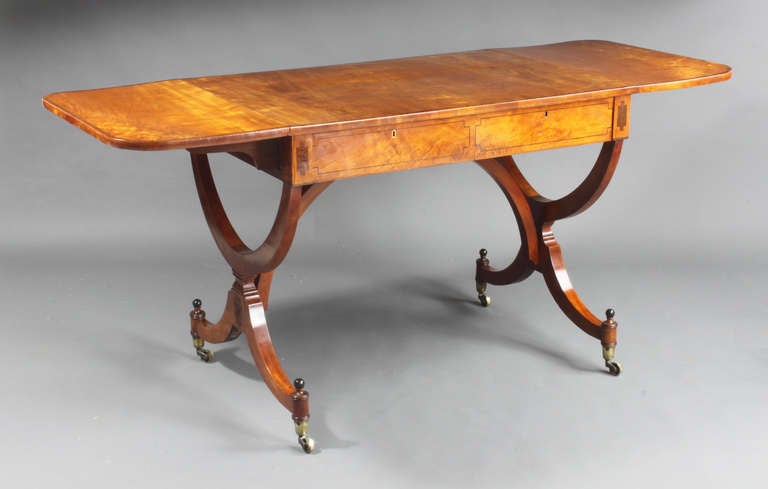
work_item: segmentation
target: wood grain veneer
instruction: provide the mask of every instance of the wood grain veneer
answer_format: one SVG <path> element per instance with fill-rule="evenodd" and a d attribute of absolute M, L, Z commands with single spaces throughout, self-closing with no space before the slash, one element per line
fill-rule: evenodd
<path fill-rule="evenodd" d="M 123 148 L 143 150 L 194 148 L 249 142 L 286 136 L 381 125 L 392 125 L 598 99 L 712 83 L 730 78 L 731 68 L 721 64 L 605 41 L 585 40 L 539 46 L 492 49 L 320 67 L 172 80 L 117 87 L 54 93 L 43 97 L 43 106 L 107 144 Z"/>

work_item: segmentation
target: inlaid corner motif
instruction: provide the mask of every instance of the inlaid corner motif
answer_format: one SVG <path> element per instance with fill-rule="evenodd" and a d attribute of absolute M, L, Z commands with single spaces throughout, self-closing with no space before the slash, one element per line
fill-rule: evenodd
<path fill-rule="evenodd" d="M 297 171 L 302 175 L 306 174 L 308 167 L 308 148 L 305 143 L 300 143 L 296 148 L 296 153 Z"/>
<path fill-rule="evenodd" d="M 622 100 L 620 103 L 618 108 L 617 125 L 620 130 L 623 131 L 627 125 L 628 108 L 626 102 Z"/>

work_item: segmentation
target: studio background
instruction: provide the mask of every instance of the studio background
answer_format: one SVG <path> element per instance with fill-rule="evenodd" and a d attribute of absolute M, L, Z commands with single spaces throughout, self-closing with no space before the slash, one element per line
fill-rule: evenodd
<path fill-rule="evenodd" d="M 0 297 L 6 373 L 0 378 L 0 452 L 4 476 L 18 487 L 105 485 L 116 487 L 225 484 L 396 487 L 689 487 L 758 486 L 765 481 L 768 338 L 764 327 L 766 286 L 766 94 L 765 2 L 754 1 L 472 1 L 92 2 L 0 2 L 0 224 Z M 630 136 L 612 183 L 593 209 L 555 225 L 575 287 L 594 312 L 615 306 L 620 325 L 617 355 L 627 370 L 617 379 L 600 374 L 600 347 L 559 312 L 538 275 L 519 285 L 489 288 L 494 304 L 487 311 L 473 305 L 476 250 L 486 246 L 495 265 L 510 263 L 520 244 L 514 217 L 496 184 L 476 165 L 467 163 L 335 182 L 302 219 L 292 250 L 276 274 L 270 305 L 270 329 L 289 376 L 304 376 L 312 393 L 312 429 L 321 451 L 307 458 L 295 448 L 290 419 L 259 379 L 244 342 L 215 346 L 219 361 L 209 366 L 195 361 L 186 318 L 193 297 L 201 297 L 210 319 L 219 318 L 231 279 L 201 215 L 186 151 L 137 152 L 111 149 L 44 110 L 39 100 L 46 93 L 176 78 L 321 65 L 475 49 L 549 43 L 575 39 L 607 39 L 732 65 L 733 79 L 723 84 L 633 96 Z M 230 157 L 214 156 L 214 173 L 233 222 L 249 244 L 259 244 L 271 225 L 281 187 L 276 180 Z M 556 197 L 570 190 L 588 172 L 600 147 L 587 146 L 519 156 L 522 169 L 543 194 Z"/>

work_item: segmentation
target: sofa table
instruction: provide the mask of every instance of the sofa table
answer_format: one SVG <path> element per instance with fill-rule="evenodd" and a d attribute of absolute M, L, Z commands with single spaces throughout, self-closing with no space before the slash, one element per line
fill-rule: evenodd
<path fill-rule="evenodd" d="M 208 322 L 200 300 L 195 298 L 190 316 L 193 345 L 200 358 L 209 363 L 214 355 L 204 344 L 227 342 L 244 333 L 255 363 L 265 382 L 278 401 L 291 412 L 300 446 L 309 454 L 315 446 L 308 434 L 309 394 L 302 379 L 288 380 L 272 344 L 265 317 L 273 272 L 287 255 L 301 215 L 334 180 L 474 160 L 492 177 L 511 204 L 521 235 L 521 246 L 515 259 L 505 268 L 493 268 L 484 248 L 476 260 L 476 288 L 481 305 L 488 306 L 487 284 L 502 285 L 518 282 L 539 271 L 558 306 L 580 329 L 601 342 L 604 361 L 610 373 L 618 376 L 622 366 L 614 360 L 617 326 L 612 308 L 601 319 L 587 308 L 572 287 L 552 228 L 555 222 L 582 212 L 596 201 L 610 181 L 629 131 L 631 94 L 681 88 L 725 81 L 732 75 L 729 66 L 606 41 L 575 41 L 548 45 L 482 50 L 331 66 L 173 80 L 99 89 L 53 93 L 42 98 L 44 107 L 103 142 L 119 148 L 139 150 L 186 149 L 190 154 L 197 190 L 210 231 L 235 277 L 222 318 L 217 323 Z M 282 181 L 282 193 L 275 221 L 263 244 L 252 250 L 241 240 L 228 218 L 214 184 L 207 154 L 225 152 Z M 603 143 L 593 169 L 574 190 L 560 199 L 546 199 L 526 180 L 513 158 L 514 154 L 591 143 Z"/>

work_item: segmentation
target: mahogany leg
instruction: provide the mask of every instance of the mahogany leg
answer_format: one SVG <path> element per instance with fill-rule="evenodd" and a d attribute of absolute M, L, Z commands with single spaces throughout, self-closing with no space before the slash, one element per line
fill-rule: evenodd
<path fill-rule="evenodd" d="M 490 304 L 489 298 L 485 295 L 487 284 L 503 285 L 518 282 L 528 277 L 534 270 L 542 273 L 550 293 L 560 308 L 570 320 L 585 332 L 601 341 L 604 361 L 611 374 L 620 375 L 621 365 L 614 360 L 617 324 L 613 309 L 606 310 L 606 320 L 601 321 L 583 303 L 573 287 L 565 267 L 560 246 L 553 234 L 552 227 L 555 221 L 583 212 L 595 202 L 607 186 L 618 162 L 622 145 L 621 139 L 605 143 L 591 172 L 576 189 L 561 199 L 551 200 L 541 196 L 525 178 L 511 156 L 476 161 L 494 179 L 505 194 L 515 213 L 521 237 L 521 248 L 513 263 L 503 269 L 491 268 L 486 249 L 480 249 L 480 258 L 476 260 L 476 283 L 480 301 L 483 306 Z"/>
<path fill-rule="evenodd" d="M 617 376 L 621 373 L 622 368 L 619 362 L 614 361 L 614 356 L 618 324 L 614 319 L 615 311 L 610 308 L 606 310 L 606 320 L 602 321 L 596 317 L 582 301 L 575 290 L 566 269 L 560 246 L 549 226 L 542 236 L 541 241 L 543 253 L 538 269 L 543 275 L 550 294 L 563 312 L 572 322 L 589 335 L 601 340 L 603 356 L 606 366 L 611 374 Z"/>
<path fill-rule="evenodd" d="M 265 315 L 273 272 L 286 255 L 293 239 L 299 218 L 317 196 L 327 187 L 329 183 L 306 186 L 294 186 L 284 184 L 279 208 L 272 229 L 262 245 L 253 251 L 247 247 L 236 233 L 227 216 L 217 192 L 206 154 L 192 152 L 192 164 L 197 188 L 203 210 L 213 237 L 222 254 L 232 268 L 235 281 L 229 293 L 226 307 L 221 319 L 215 324 L 207 322 L 200 299 L 193 301 L 194 310 L 190 313 L 192 334 L 197 354 L 205 361 L 211 361 L 214 355 L 203 347 L 205 341 L 216 343 L 233 340 L 241 334 L 245 335 L 255 364 L 267 386 L 278 401 L 290 411 L 300 446 L 307 453 L 312 453 L 315 443 L 308 435 L 309 411 L 309 393 L 305 388 L 305 380 L 298 378 L 291 382 L 285 373 L 271 341 Z"/>
<path fill-rule="evenodd" d="M 210 343 L 220 343 L 236 339 L 241 334 L 235 311 L 238 302 L 236 289 L 233 287 L 229 293 L 224 312 L 220 320 L 216 324 L 212 323 L 206 319 L 206 314 L 202 307 L 202 301 L 199 299 L 193 299 L 193 309 L 190 313 L 191 330 L 191 334 L 196 352 L 202 361 L 209 363 L 214 360 L 214 355 L 212 351 L 203 348 L 206 341 Z"/>
<path fill-rule="evenodd" d="M 207 321 L 199 299 L 193 302 L 194 309 L 190 314 L 192 325 L 192 333 L 198 355 L 204 361 L 209 362 L 213 361 L 213 353 L 208 350 L 202 349 L 204 342 L 219 343 L 236 339 L 241 333 L 245 334 L 254 362 L 267 386 L 280 403 L 291 412 L 300 445 L 305 452 L 310 453 L 314 448 L 314 441 L 308 436 L 309 404 L 309 392 L 304 389 L 305 383 L 303 379 L 289 380 L 280 363 L 270 337 L 265 315 L 268 294 L 272 271 L 261 275 L 254 281 L 242 282 L 237 279 L 230 290 L 225 310 L 219 322 L 214 324 Z"/>

